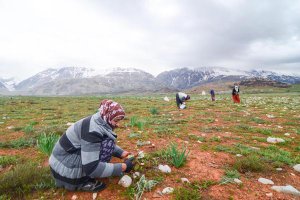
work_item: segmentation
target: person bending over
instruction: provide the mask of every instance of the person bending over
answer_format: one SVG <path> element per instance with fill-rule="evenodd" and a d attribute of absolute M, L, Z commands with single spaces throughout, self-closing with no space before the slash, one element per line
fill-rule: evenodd
<path fill-rule="evenodd" d="M 127 157 L 130 153 L 125 151 L 116 144 L 116 140 L 117 136 L 114 130 L 117 126 L 118 122 L 125 117 L 124 109 L 117 103 L 111 100 L 103 100 L 100 105 L 98 112 L 85 118 L 81 119 L 68 128 L 55 145 L 49 160 L 49 165 L 57 187 L 63 187 L 68 190 L 80 190 L 94 192 L 102 190 L 107 186 L 97 179 L 101 178 L 115 176 L 121 176 L 125 172 L 129 172 L 134 168 L 133 159 L 128 159 L 121 163 L 110 163 L 112 156 L 122 159 Z"/>

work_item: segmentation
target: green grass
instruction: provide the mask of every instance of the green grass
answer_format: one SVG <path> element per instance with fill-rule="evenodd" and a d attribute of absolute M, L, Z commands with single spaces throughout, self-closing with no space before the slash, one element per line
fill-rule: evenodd
<path fill-rule="evenodd" d="M 32 133 L 34 130 L 33 124 L 32 126 L 31 124 L 24 127 L 24 132 L 27 134 Z"/>
<path fill-rule="evenodd" d="M 25 139 L 27 138 L 18 138 L 20 139 L 9 141 L 11 142 L 0 142 L 0 148 L 11 148 L 18 149 L 30 147 L 34 145 L 35 143 L 35 139 L 31 138 Z"/>
<path fill-rule="evenodd" d="M 48 167 L 44 168 L 38 166 L 32 163 L 27 163 L 25 164 L 17 165 L 14 169 L 5 173 L 0 175 L 0 194 L 6 194 L 10 197 L 14 199 L 23 199 L 25 196 L 34 191 L 47 189 L 54 188 L 54 182 L 51 176 L 50 170 Z"/>
<path fill-rule="evenodd" d="M 174 198 L 172 199 L 179 200 L 198 200 L 202 199 L 202 197 L 200 191 L 198 189 L 194 189 L 189 187 L 178 187 L 180 188 L 175 188 L 174 193 L 173 191 L 173 196 Z"/>
<path fill-rule="evenodd" d="M 230 183 L 234 183 L 234 179 L 236 178 L 240 178 L 240 176 L 239 172 L 235 169 L 228 169 L 225 171 L 225 175 L 222 178 L 220 182 L 221 185 Z"/>
<path fill-rule="evenodd" d="M 12 156 L 6 155 L 8 156 L 0 156 L 0 166 L 5 167 L 9 165 L 11 165 L 16 164 L 17 160 L 17 157 L 16 156 Z"/>
<path fill-rule="evenodd" d="M 265 171 L 268 167 L 264 161 L 262 159 L 255 155 L 249 155 L 251 156 L 244 157 L 237 159 L 233 166 L 233 168 L 242 173 L 251 172 L 260 172 Z"/>

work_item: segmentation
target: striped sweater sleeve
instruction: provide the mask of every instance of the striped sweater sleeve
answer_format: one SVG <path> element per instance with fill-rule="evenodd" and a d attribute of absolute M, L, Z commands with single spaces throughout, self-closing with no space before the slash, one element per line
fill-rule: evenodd
<path fill-rule="evenodd" d="M 121 163 L 117 163 L 113 164 L 113 163 L 100 162 L 99 157 L 101 149 L 101 142 L 103 139 L 101 135 L 99 133 L 95 132 L 89 132 L 90 119 L 86 119 L 82 121 L 81 134 L 81 152 L 82 166 L 83 170 L 86 174 L 87 175 L 93 178 L 100 178 L 114 176 L 120 176 L 122 173 L 122 167 Z"/>
<path fill-rule="evenodd" d="M 121 158 L 121 156 L 124 151 L 124 150 L 117 145 L 116 144 L 114 150 L 113 155 L 114 157 Z"/>

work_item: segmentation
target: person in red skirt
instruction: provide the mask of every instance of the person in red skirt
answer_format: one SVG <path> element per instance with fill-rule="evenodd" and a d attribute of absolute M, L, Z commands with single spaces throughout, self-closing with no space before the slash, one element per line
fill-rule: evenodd
<path fill-rule="evenodd" d="M 236 103 L 240 103 L 240 99 L 239 94 L 240 90 L 238 85 L 236 84 L 234 84 L 234 89 L 233 87 L 232 94 L 233 102 Z"/>

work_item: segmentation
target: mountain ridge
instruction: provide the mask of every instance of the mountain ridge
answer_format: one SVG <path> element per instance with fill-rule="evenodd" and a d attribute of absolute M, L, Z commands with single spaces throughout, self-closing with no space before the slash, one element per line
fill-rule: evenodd
<path fill-rule="evenodd" d="M 285 74 L 280 74 L 275 72 L 262 70 L 241 70 L 218 67 L 201 67 L 192 69 L 185 67 L 162 72 L 155 77 L 151 74 L 142 70 L 133 68 L 114 68 L 107 70 L 98 71 L 92 68 L 78 67 L 64 67 L 56 69 L 50 68 L 36 74 L 22 81 L 17 84 L 13 84 L 11 79 L 0 79 L 0 93 L 5 94 L 12 92 L 15 94 L 38 95 L 79 95 L 103 93 L 123 93 L 127 92 L 140 93 L 145 92 L 176 91 L 189 89 L 204 84 L 212 84 L 217 81 L 238 82 L 247 79 L 257 77 L 290 84 L 300 83 L 300 76 L 293 76 Z M 8 80 L 10 80 L 10 85 L 8 84 Z"/>

